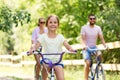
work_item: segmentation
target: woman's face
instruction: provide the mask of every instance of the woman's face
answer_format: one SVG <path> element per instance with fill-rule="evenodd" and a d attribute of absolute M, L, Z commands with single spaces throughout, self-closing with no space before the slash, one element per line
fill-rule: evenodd
<path fill-rule="evenodd" d="M 52 16 L 48 21 L 48 26 L 47 24 L 48 29 L 52 31 L 56 31 L 56 30 L 58 27 L 58 22 L 57 18 Z"/>
<path fill-rule="evenodd" d="M 39 22 L 40 27 L 41 26 L 44 26 L 45 24 L 45 20 L 43 19 L 42 18 Z"/>

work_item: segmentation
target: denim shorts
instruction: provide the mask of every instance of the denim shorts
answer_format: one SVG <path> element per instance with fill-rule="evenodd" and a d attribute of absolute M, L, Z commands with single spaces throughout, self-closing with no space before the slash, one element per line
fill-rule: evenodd
<path fill-rule="evenodd" d="M 91 60 L 91 56 L 93 52 L 96 52 L 94 50 L 92 51 L 88 49 L 86 50 L 84 50 L 82 51 L 83 57 L 85 60 Z M 95 46 L 93 47 L 89 47 L 92 49 L 96 49 L 98 47 Z"/>

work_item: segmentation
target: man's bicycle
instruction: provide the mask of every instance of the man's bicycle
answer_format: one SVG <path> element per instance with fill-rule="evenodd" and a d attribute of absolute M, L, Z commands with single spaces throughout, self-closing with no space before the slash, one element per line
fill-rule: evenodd
<path fill-rule="evenodd" d="M 40 55 L 42 59 L 40 61 L 41 65 L 42 63 L 42 68 L 41 69 L 43 69 L 43 67 L 45 67 L 48 75 L 48 80 L 56 80 L 54 73 L 55 69 L 54 71 L 54 66 L 55 66 L 61 63 L 63 55 L 66 53 L 75 53 L 78 51 L 72 52 L 66 51 L 59 53 L 42 53 L 41 50 L 39 51 L 33 51 L 33 54 L 39 54 Z M 59 60 L 55 61 L 55 62 L 51 60 L 50 59 L 45 57 L 46 55 L 53 56 L 59 56 Z M 48 71 L 46 66 L 47 64 L 50 69 L 50 71 Z M 42 80 L 42 74 L 41 72 L 40 79 L 41 80 Z M 29 51 L 27 54 L 29 55 Z M 43 70 L 41 70 L 41 71 L 42 71 Z"/>
<path fill-rule="evenodd" d="M 91 59 L 90 70 L 88 80 L 105 80 L 105 73 L 103 67 L 101 63 L 100 56 L 101 52 L 99 51 L 104 50 L 108 49 L 107 48 L 101 49 L 95 48 L 97 49 L 92 49 L 88 47 L 88 51 L 89 49 L 92 53 L 90 54 L 95 55 L 96 55 L 97 52 L 96 61 L 96 65 L 94 70 L 93 65 L 93 59 Z"/>

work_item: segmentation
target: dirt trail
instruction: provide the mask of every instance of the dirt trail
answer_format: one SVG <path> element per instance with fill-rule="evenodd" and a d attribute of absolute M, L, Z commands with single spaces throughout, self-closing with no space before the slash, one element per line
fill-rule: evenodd
<path fill-rule="evenodd" d="M 0 73 L 0 80 L 34 80 L 33 76 L 26 75 L 20 74 L 10 74 L 4 73 Z"/>

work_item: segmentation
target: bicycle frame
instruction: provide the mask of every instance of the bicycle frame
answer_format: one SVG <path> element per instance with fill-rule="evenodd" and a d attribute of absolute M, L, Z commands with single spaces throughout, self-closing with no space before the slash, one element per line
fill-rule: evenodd
<path fill-rule="evenodd" d="M 55 80 L 54 73 L 54 66 L 58 65 L 62 60 L 63 55 L 66 53 L 76 53 L 78 51 L 72 52 L 66 51 L 59 53 L 42 53 L 41 50 L 39 51 L 33 51 L 33 54 L 39 54 L 42 58 L 42 60 L 41 61 L 46 64 L 50 67 L 50 80 Z M 44 55 L 60 55 L 60 57 L 58 61 L 54 63 L 50 60 L 46 58 L 45 59 Z M 46 59 L 49 61 L 47 63 Z M 29 52 L 26 53 L 29 55 Z"/>
<path fill-rule="evenodd" d="M 89 80 L 95 80 L 95 75 L 97 79 L 99 79 L 99 75 L 98 72 L 99 72 L 98 68 L 103 66 L 101 64 L 101 63 L 98 59 L 95 67 L 95 72 L 93 69 L 93 62 L 91 60 L 90 72 L 91 73 L 90 77 L 91 79 Z M 103 68 L 102 67 L 102 69 L 103 69 Z"/>
<path fill-rule="evenodd" d="M 42 62 L 46 64 L 50 67 L 50 80 L 55 80 L 54 71 L 54 66 L 55 66 L 61 62 L 62 60 L 63 54 L 66 52 L 61 52 L 63 53 L 38 53 L 40 54 L 42 58 Z M 45 60 L 47 58 L 44 58 L 44 55 L 60 55 L 60 57 L 58 61 L 59 62 L 53 63 L 50 59 L 47 63 Z"/>
<path fill-rule="evenodd" d="M 97 62 L 95 67 L 95 71 L 93 71 L 93 61 L 91 59 L 90 69 L 90 73 L 89 80 L 100 80 L 105 80 L 105 76 L 103 68 L 101 64 L 100 57 L 101 56 L 97 56 L 96 59 Z M 101 49 L 92 49 L 88 48 L 89 50 L 94 51 L 96 52 L 101 50 L 105 50 L 107 48 Z M 102 78 L 100 79 L 100 75 L 99 72 L 101 72 Z M 99 70 L 100 67 L 101 70 Z M 93 54 L 94 56 L 94 53 Z"/>

